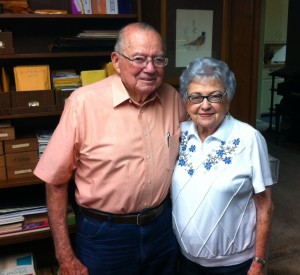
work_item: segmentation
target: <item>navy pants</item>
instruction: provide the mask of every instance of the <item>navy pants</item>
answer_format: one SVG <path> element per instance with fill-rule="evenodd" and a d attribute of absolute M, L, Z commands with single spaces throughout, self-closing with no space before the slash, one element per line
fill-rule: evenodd
<path fill-rule="evenodd" d="M 172 229 L 171 210 L 171 204 L 169 201 L 165 203 L 165 211 L 153 222 L 142 226 L 134 224 L 119 224 L 99 221 L 85 216 L 81 213 L 78 213 L 77 220 L 76 249 L 77 256 L 88 269 L 90 275 L 106 275 L 110 274 L 117 275 L 122 275 L 126 274 L 135 275 L 173 275 L 177 274 L 178 258 L 178 246 Z"/>
<path fill-rule="evenodd" d="M 191 261 L 185 257 L 181 254 L 180 253 L 179 260 L 179 275 L 247 275 L 247 273 L 251 265 L 252 261 L 252 259 L 249 260 L 240 264 L 230 266 L 208 267 L 204 267 L 198 264 Z"/>

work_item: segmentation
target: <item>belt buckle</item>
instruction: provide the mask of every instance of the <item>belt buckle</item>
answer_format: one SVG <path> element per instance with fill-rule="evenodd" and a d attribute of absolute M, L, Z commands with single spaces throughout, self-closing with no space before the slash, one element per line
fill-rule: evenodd
<path fill-rule="evenodd" d="M 141 213 L 138 213 L 137 216 L 137 220 L 136 221 L 137 225 L 141 225 L 139 219 L 141 215 Z"/>

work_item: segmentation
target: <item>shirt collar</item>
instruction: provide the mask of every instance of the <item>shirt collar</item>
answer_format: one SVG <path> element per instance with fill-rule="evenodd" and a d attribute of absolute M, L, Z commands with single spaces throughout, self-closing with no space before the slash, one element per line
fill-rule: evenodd
<path fill-rule="evenodd" d="M 120 76 L 116 74 L 112 76 L 112 77 L 116 78 L 112 80 L 112 86 L 113 102 L 113 106 L 115 107 L 121 104 L 126 101 L 129 101 L 130 99 L 129 95 L 124 85 L 121 80 Z M 156 100 L 157 99 L 161 104 L 161 97 L 160 93 L 162 92 L 161 86 L 157 91 L 155 95 L 156 96 L 150 97 L 152 98 L 141 105 L 143 105 L 149 102 Z"/>
<path fill-rule="evenodd" d="M 210 136 L 209 138 L 215 138 L 220 140 L 224 142 L 226 141 L 232 130 L 233 125 L 234 123 L 234 119 L 230 116 L 232 115 L 226 115 L 225 118 L 215 133 Z M 187 128 L 189 135 L 188 133 L 188 138 L 194 136 L 198 138 L 200 138 L 199 137 L 196 125 L 194 122 L 190 121 L 190 126 L 189 124 Z"/>

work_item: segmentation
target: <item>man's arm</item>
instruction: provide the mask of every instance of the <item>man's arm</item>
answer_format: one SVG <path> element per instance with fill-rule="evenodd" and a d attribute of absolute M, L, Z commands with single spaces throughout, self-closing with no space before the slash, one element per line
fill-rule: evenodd
<path fill-rule="evenodd" d="M 68 194 L 68 184 L 52 185 L 46 183 L 46 193 L 48 212 L 49 221 L 52 232 L 53 237 L 55 246 L 56 257 L 60 266 L 59 275 L 88 274 L 88 271 L 86 267 L 82 265 L 80 261 L 76 257 L 70 242 L 67 220 Z"/>

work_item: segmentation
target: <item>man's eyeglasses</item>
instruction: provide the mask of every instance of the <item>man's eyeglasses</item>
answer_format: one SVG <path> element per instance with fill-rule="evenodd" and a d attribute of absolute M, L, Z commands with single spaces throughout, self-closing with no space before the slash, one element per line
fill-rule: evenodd
<path fill-rule="evenodd" d="M 227 94 L 227 91 L 223 93 L 212 94 L 208 96 L 203 96 L 198 93 L 193 93 L 192 95 L 188 96 L 188 100 L 192 103 L 194 104 L 198 104 L 202 102 L 205 98 L 211 103 L 217 103 L 221 101 L 222 101 L 223 97 Z"/>
<path fill-rule="evenodd" d="M 168 58 L 162 57 L 157 57 L 151 58 L 143 56 L 137 56 L 133 58 L 130 58 L 121 53 L 117 52 L 120 55 L 129 61 L 135 66 L 141 68 L 143 68 L 147 66 L 150 61 L 152 62 L 155 67 L 165 67 L 168 63 Z"/>

